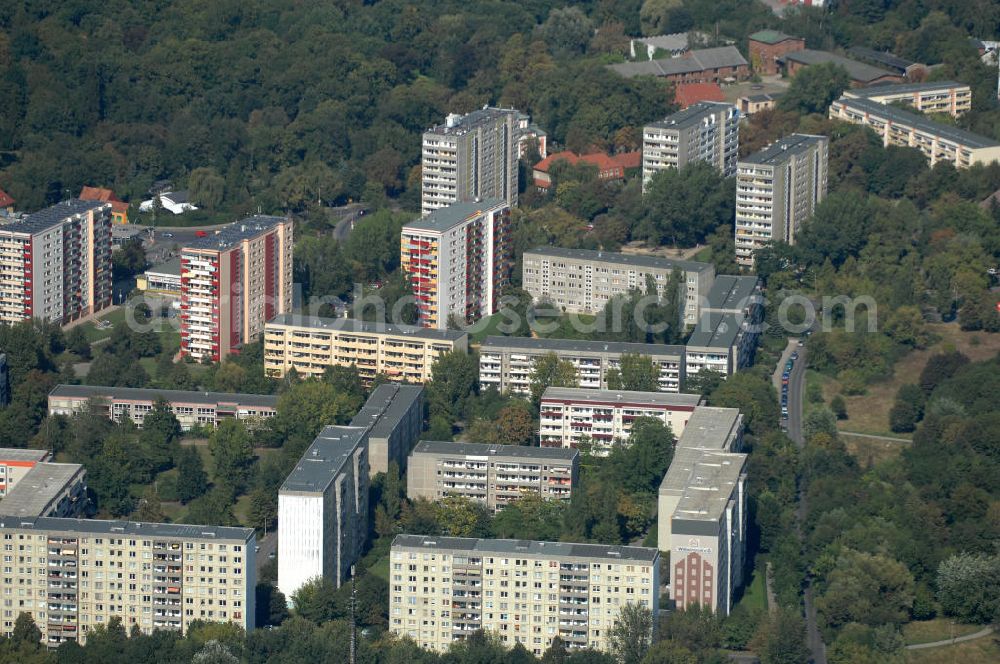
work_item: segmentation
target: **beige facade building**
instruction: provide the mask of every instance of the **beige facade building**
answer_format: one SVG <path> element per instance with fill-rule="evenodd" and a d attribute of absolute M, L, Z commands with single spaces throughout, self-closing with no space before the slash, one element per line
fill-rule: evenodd
<path fill-rule="evenodd" d="M 315 439 L 279 489 L 278 502 L 278 587 L 289 600 L 301 586 L 318 577 L 328 579 L 338 588 L 350 577 L 353 566 L 361 556 L 367 539 L 369 478 L 367 429 L 358 427 L 326 426 Z"/>
<path fill-rule="evenodd" d="M 677 443 L 672 461 L 658 491 L 658 547 L 663 551 L 670 551 L 671 570 L 670 593 L 677 607 L 683 609 L 699 603 L 722 615 L 729 615 L 735 590 L 741 586 L 746 536 L 746 454 L 742 454 L 743 418 L 737 409 L 702 407 L 694 411 Z"/>
<path fill-rule="evenodd" d="M 715 279 L 715 270 L 713 264 L 623 253 L 552 247 L 541 247 L 524 253 L 522 259 L 522 288 L 536 300 L 550 302 L 560 310 L 572 313 L 596 314 L 602 311 L 607 301 L 617 295 L 625 295 L 634 290 L 646 291 L 648 278 L 652 278 L 661 297 L 674 270 L 682 271 L 686 290 L 683 317 L 684 325 L 697 324 L 700 303 L 707 295 Z"/>
<path fill-rule="evenodd" d="M 952 81 L 937 81 L 906 84 L 876 86 L 868 88 L 849 89 L 844 91 L 844 97 L 854 99 L 865 99 L 882 104 L 886 104 L 902 102 L 908 104 L 921 113 L 945 113 L 957 117 L 972 109 L 972 93 L 969 85 Z"/>
<path fill-rule="evenodd" d="M 657 419 L 670 427 L 675 436 L 680 436 L 693 412 L 704 402 L 701 395 L 652 392 L 601 390 L 574 388 L 549 387 L 543 393 L 540 404 L 539 440 L 542 447 L 577 448 L 583 441 L 592 445 L 592 454 L 607 455 L 615 442 L 628 440 L 634 420 L 641 417 Z"/>
<path fill-rule="evenodd" d="M 0 448 L 0 499 L 4 496 L 29 472 L 38 464 L 49 460 L 51 456 L 48 450 L 23 449 L 19 448 Z"/>
<path fill-rule="evenodd" d="M 70 199 L 0 227 L 0 323 L 12 324 L 26 319 L 37 318 L 61 324 L 101 311 L 112 304 L 111 243 L 111 203 Z"/>
<path fill-rule="evenodd" d="M 621 355 L 628 353 L 649 356 L 660 369 L 660 392 L 680 392 L 685 378 L 685 347 L 669 345 L 539 338 L 489 336 L 482 343 L 480 349 L 480 384 L 483 389 L 492 387 L 503 393 L 530 395 L 531 379 L 537 360 L 551 353 L 573 364 L 577 371 L 578 386 L 587 389 L 607 389 L 607 370 L 620 367 Z"/>
<path fill-rule="evenodd" d="M 989 164 L 1000 161 L 1000 142 L 977 134 L 931 120 L 916 114 L 866 98 L 852 98 L 845 95 L 832 103 L 829 110 L 829 118 L 870 127 L 882 139 L 885 146 L 893 145 L 917 148 L 928 158 L 931 166 L 942 161 L 952 162 L 956 168 L 966 168 L 976 164 Z"/>
<path fill-rule="evenodd" d="M 418 536 L 402 534 L 395 537 L 390 554 L 390 593 L 389 626 L 391 633 L 414 640 L 422 648 L 442 652 L 479 629 L 495 635 L 507 648 L 519 643 L 536 655 L 541 655 L 557 636 L 572 650 L 586 648 L 608 651 L 609 635 L 625 605 L 636 603 L 650 608 L 656 629 L 659 606 L 659 551 L 650 548 L 588 544 Z"/>
<path fill-rule="evenodd" d="M 450 496 L 464 497 L 483 504 L 493 510 L 499 510 L 508 503 L 528 495 L 537 495 L 546 499 L 569 500 L 579 476 L 579 454 L 576 450 L 472 443 L 420 441 L 410 455 L 407 476 L 407 496 L 411 499 L 424 498 L 433 501 Z"/>
<path fill-rule="evenodd" d="M 485 107 L 465 115 L 449 114 L 443 124 L 434 127 L 423 133 L 421 168 L 422 177 L 421 208 L 424 215 L 457 202 L 493 199 L 504 200 L 508 207 L 516 207 L 518 198 L 518 139 L 521 131 L 519 114 L 516 110 Z"/>
<path fill-rule="evenodd" d="M 256 421 L 275 416 L 278 397 L 274 395 L 267 395 L 168 390 L 59 384 L 51 391 L 48 398 L 49 414 L 70 416 L 85 411 L 90 403 L 94 403 L 113 421 L 122 422 L 130 419 L 138 428 L 142 428 L 145 415 L 151 411 L 158 400 L 165 400 L 184 431 L 197 426 L 216 428 L 225 419 L 245 420 L 252 427 Z"/>
<path fill-rule="evenodd" d="M 499 199 L 478 200 L 454 203 L 404 225 L 401 230 L 401 268 L 409 278 L 422 326 L 446 330 L 452 320 L 470 324 L 497 311 L 502 287 L 509 282 L 512 263 L 510 232 L 510 208 L 507 202 Z"/>
<path fill-rule="evenodd" d="M 643 144 L 642 151 L 644 188 L 656 172 L 671 168 L 680 169 L 690 163 L 701 161 L 710 164 L 726 177 L 735 174 L 738 153 L 740 113 L 737 107 L 732 104 L 721 102 L 701 101 L 669 116 L 663 120 L 646 125 L 643 129 Z"/>
<path fill-rule="evenodd" d="M 266 322 L 275 316 L 291 310 L 292 300 L 292 273 L 293 225 L 290 218 L 256 215 L 230 225 L 207 237 L 196 240 L 181 250 L 181 353 L 199 360 L 204 359 L 219 360 L 262 333 Z"/>
<path fill-rule="evenodd" d="M 773 242 L 795 243 L 795 236 L 804 222 L 811 217 L 817 204 L 825 198 L 827 191 L 827 171 L 829 139 L 824 136 L 793 134 L 739 161 L 737 171 L 735 226 L 735 251 L 738 264 L 750 267 L 753 263 L 753 252 Z"/>
<path fill-rule="evenodd" d="M 193 621 L 228 622 L 250 631 L 254 627 L 256 570 L 254 530 L 244 528 L 52 518 L 29 518 L 0 516 L 0 532 L 3 538 L 5 568 L 3 577 L 3 632 L 9 636 L 19 613 L 28 612 L 42 633 L 42 642 L 54 648 L 67 641 L 85 642 L 89 631 L 118 617 L 129 631 L 134 625 L 147 634 L 155 630 L 186 631 Z"/>
<path fill-rule="evenodd" d="M 382 324 L 343 318 L 323 318 L 282 313 L 267 323 L 265 331 L 264 365 L 266 376 L 282 377 L 293 367 L 300 376 L 321 376 L 328 366 L 356 366 L 366 383 L 379 374 L 401 382 L 425 383 L 431 380 L 431 368 L 438 356 L 453 350 L 468 351 L 468 335 L 461 331 L 429 329 L 415 326 Z"/>

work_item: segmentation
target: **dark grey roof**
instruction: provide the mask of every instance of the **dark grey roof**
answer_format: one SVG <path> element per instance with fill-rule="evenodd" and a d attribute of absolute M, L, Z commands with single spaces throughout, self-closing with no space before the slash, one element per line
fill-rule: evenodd
<path fill-rule="evenodd" d="M 504 109 L 492 107 L 487 107 L 482 109 L 478 109 L 464 115 L 458 116 L 454 125 L 449 127 L 447 122 L 435 126 L 428 130 L 427 133 L 450 135 L 460 135 L 486 124 L 494 124 L 500 117 L 511 115 L 516 116 L 518 112 L 513 109 Z"/>
<path fill-rule="evenodd" d="M 768 93 L 754 94 L 746 96 L 745 99 L 757 103 L 769 101 L 775 101 L 783 97 L 785 93 L 774 92 L 776 93 Z"/>
<path fill-rule="evenodd" d="M 827 51 L 805 49 L 799 51 L 795 51 L 784 54 L 783 59 L 793 61 L 805 65 L 811 65 L 829 63 L 840 65 L 846 69 L 850 79 L 866 83 L 888 76 L 898 76 L 896 73 L 841 56 Z"/>
<path fill-rule="evenodd" d="M 734 345 L 741 328 L 741 324 L 745 318 L 742 314 L 711 312 L 704 312 L 699 317 L 697 325 L 685 345 L 689 348 L 720 348 L 729 349 Z"/>
<path fill-rule="evenodd" d="M 322 493 L 336 479 L 359 445 L 365 445 L 367 440 L 367 430 L 360 427 L 326 426 L 317 436 L 300 459 L 296 466 L 286 478 L 280 489 L 281 492 Z"/>
<path fill-rule="evenodd" d="M 260 215 L 255 215 L 227 225 L 218 231 L 203 238 L 197 238 L 185 245 L 184 250 L 226 250 L 238 244 L 244 240 L 252 238 L 270 230 L 278 224 L 289 220 L 283 217 Z"/>
<path fill-rule="evenodd" d="M 893 124 L 904 125 L 969 148 L 990 148 L 1000 146 L 1000 142 L 990 138 L 961 129 L 933 121 L 920 114 L 909 112 L 890 105 L 883 104 L 870 99 L 856 99 L 843 96 L 836 102 L 859 113 L 873 114 L 879 117 L 890 120 Z"/>
<path fill-rule="evenodd" d="M 760 296 L 758 288 L 759 280 L 756 276 L 750 276 L 718 275 L 715 280 L 707 296 L 707 305 L 704 309 L 735 312 L 745 310 L 751 303 L 760 302 Z"/>
<path fill-rule="evenodd" d="M 560 542 L 544 542 L 523 540 L 462 538 L 400 534 L 395 537 L 392 544 L 393 548 L 400 547 L 434 550 L 466 551 L 470 553 L 520 554 L 540 556 L 564 557 L 573 560 L 592 558 L 639 561 L 652 563 L 658 559 L 660 553 L 654 548 L 626 546 Z"/>
<path fill-rule="evenodd" d="M 181 271 L 181 260 L 179 256 L 170 260 L 153 266 L 146 270 L 145 274 L 164 274 L 178 276 L 179 278 Z"/>
<path fill-rule="evenodd" d="M 245 528 L 201 525 L 136 522 L 131 521 L 41 517 L 33 518 L 22 518 L 7 516 L 0 518 L 0 528 L 22 529 L 29 528 L 39 531 L 55 531 L 88 535 L 106 535 L 157 538 L 201 539 L 250 541 L 254 537 L 255 529 Z"/>
<path fill-rule="evenodd" d="M 916 63 L 913 61 L 905 59 L 888 52 L 881 52 L 866 47 L 856 46 L 847 50 L 849 54 L 863 60 L 871 62 L 891 70 L 895 70 L 899 74 L 905 74 L 907 69 Z"/>
<path fill-rule="evenodd" d="M 678 268 L 686 272 L 695 272 L 700 273 L 713 268 L 712 264 L 702 262 L 674 259 L 656 256 L 627 254 L 623 253 L 582 249 L 575 249 L 547 246 L 525 251 L 524 255 L 538 255 L 590 261 L 595 261 L 637 267 L 670 270 Z"/>
<path fill-rule="evenodd" d="M 958 88 L 969 88 L 969 85 L 954 81 L 936 81 L 928 82 L 899 84 L 889 83 L 880 83 L 864 88 L 849 89 L 844 92 L 845 96 L 857 98 L 868 98 L 889 95 L 910 94 L 922 92 L 928 92 Z"/>
<path fill-rule="evenodd" d="M 444 330 L 408 325 L 397 325 L 382 323 L 378 323 L 347 318 L 325 318 L 286 313 L 277 316 L 266 324 L 270 326 L 279 325 L 314 328 L 318 329 L 351 333 L 385 334 L 435 340 L 457 341 L 467 336 L 467 332 L 456 330 Z"/>
<path fill-rule="evenodd" d="M 540 353 L 562 351 L 586 354 L 614 354 L 633 353 L 651 356 L 684 356 L 684 346 L 675 345 L 632 343 L 626 342 L 539 338 L 488 336 L 481 344 L 481 350 L 502 349 L 536 351 Z"/>
<path fill-rule="evenodd" d="M 278 398 L 274 395 L 168 390 L 153 388 L 133 388 L 59 384 L 51 390 L 49 397 L 78 398 L 102 398 L 116 400 L 155 401 L 160 398 L 172 403 L 188 403 L 214 405 L 221 404 L 231 404 L 275 408 Z"/>
<path fill-rule="evenodd" d="M 506 445 L 492 445 L 481 443 L 435 441 L 425 441 L 421 440 L 414 448 L 411 455 L 425 454 L 440 455 L 475 456 L 487 456 L 505 458 L 549 459 L 571 461 L 579 456 L 578 450 L 569 448 L 541 447 Z"/>
<path fill-rule="evenodd" d="M 654 392 L 620 390 L 597 390 L 581 388 L 546 387 L 541 400 L 560 400 L 580 402 L 616 403 L 637 404 L 652 406 L 672 406 L 691 407 L 700 405 L 703 399 L 700 394 Z"/>
<path fill-rule="evenodd" d="M 44 460 L 48 455 L 48 451 L 22 448 L 0 448 L 0 466 L 5 461 L 28 461 L 39 462 Z M 0 355 L 0 359 L 2 359 L 3 355 Z"/>
<path fill-rule="evenodd" d="M 74 198 L 66 200 L 34 213 L 28 215 L 18 221 L 0 227 L 0 231 L 11 233 L 17 233 L 32 234 L 41 232 L 50 228 L 75 215 L 82 214 L 94 209 L 105 207 L 110 210 L 111 204 L 107 202 L 97 201 L 86 201 Z"/>
<path fill-rule="evenodd" d="M 668 51 L 683 51 L 688 49 L 689 45 L 689 34 L 686 32 L 673 33 L 647 37 L 634 38 L 634 41 Z"/>
<path fill-rule="evenodd" d="M 70 463 L 50 463 L 44 462 L 35 464 L 0 501 L 0 515 L 19 517 L 38 517 L 51 510 L 54 501 L 76 477 L 84 475 L 85 471 L 82 465 Z"/>
<path fill-rule="evenodd" d="M 735 46 L 724 46 L 714 48 L 695 50 L 691 51 L 683 57 L 654 59 L 649 61 L 633 62 L 608 65 L 612 70 L 626 77 L 631 77 L 643 75 L 664 76 L 679 75 L 704 71 L 718 68 L 748 66 L 746 59 L 739 52 Z"/>
<path fill-rule="evenodd" d="M 717 113 L 734 110 L 733 104 L 723 102 L 701 101 L 668 116 L 663 120 L 650 123 L 647 127 L 652 127 L 662 129 L 683 129 L 698 125 L 704 118 L 713 116 Z"/>
<path fill-rule="evenodd" d="M 444 232 L 464 222 L 472 217 L 480 215 L 495 208 L 504 205 L 504 201 L 497 199 L 486 199 L 481 201 L 472 201 L 456 202 L 442 208 L 437 209 L 426 216 L 407 223 L 403 226 L 403 230 L 423 230 L 439 232 Z"/>
<path fill-rule="evenodd" d="M 373 438 L 386 438 L 391 435 L 403 417 L 415 403 L 420 400 L 423 392 L 423 387 L 416 385 L 381 384 L 371 394 L 364 405 L 351 421 L 350 425 L 369 429 L 369 436 Z"/>
<path fill-rule="evenodd" d="M 829 140 L 824 136 L 816 136 L 796 133 L 785 137 L 757 152 L 740 159 L 738 163 L 744 163 L 762 165 L 781 164 L 791 155 L 799 154 L 808 150 L 818 143 Z"/>
<path fill-rule="evenodd" d="M 180 204 L 187 203 L 189 199 L 189 193 L 186 189 L 181 191 L 165 192 L 161 196 L 168 199 L 176 204 Z"/>

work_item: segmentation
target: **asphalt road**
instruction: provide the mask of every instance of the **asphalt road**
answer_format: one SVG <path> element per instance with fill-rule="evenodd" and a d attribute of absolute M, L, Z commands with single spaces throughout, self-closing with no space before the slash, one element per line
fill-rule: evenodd
<path fill-rule="evenodd" d="M 334 228 L 333 233 L 334 238 L 340 242 L 344 241 L 353 229 L 356 221 L 364 215 L 368 211 L 366 206 L 361 203 L 356 203 L 336 208 L 331 208 L 331 211 L 340 218 Z"/>
<path fill-rule="evenodd" d="M 258 577 L 263 566 L 269 562 L 271 553 L 277 554 L 277 547 L 278 539 L 276 530 L 274 531 L 269 531 L 266 537 L 257 540 L 257 545 L 259 549 L 256 554 L 256 564 Z"/>

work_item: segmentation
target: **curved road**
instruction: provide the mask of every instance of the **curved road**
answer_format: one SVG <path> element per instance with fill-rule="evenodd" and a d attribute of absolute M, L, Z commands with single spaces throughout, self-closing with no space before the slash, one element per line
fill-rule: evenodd
<path fill-rule="evenodd" d="M 802 429 L 802 419 L 807 351 L 805 346 L 799 346 L 799 340 L 792 338 L 788 343 L 779 361 L 773 380 L 779 395 L 781 394 L 781 378 L 786 362 L 795 350 L 800 354 L 789 376 L 787 434 L 802 451 L 804 440 Z M 808 647 L 814 664 L 826 664 L 826 648 L 817 624 L 815 607 L 813 603 L 811 583 L 807 577 L 804 595 L 804 604 Z M 796 529 L 801 540 L 801 525 L 804 521 L 808 511 L 806 495 L 800 487 L 798 494 L 798 505 L 796 513 Z"/>

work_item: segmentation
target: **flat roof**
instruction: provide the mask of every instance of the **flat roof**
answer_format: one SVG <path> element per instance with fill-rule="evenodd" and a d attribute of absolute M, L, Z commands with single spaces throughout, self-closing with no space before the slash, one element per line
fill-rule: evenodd
<path fill-rule="evenodd" d="M 579 456 L 578 450 L 569 448 L 543 447 L 508 445 L 492 445 L 481 443 L 437 441 L 420 440 L 412 451 L 412 455 L 423 454 L 465 456 L 488 456 L 502 458 L 516 458 L 547 459 L 571 461 Z"/>
<path fill-rule="evenodd" d="M 104 207 L 111 208 L 111 203 L 99 201 L 86 201 L 73 198 L 68 199 L 44 209 L 27 215 L 17 221 L 5 225 L 0 228 L 3 232 L 31 234 L 42 232 L 60 223 L 69 217 L 85 213 L 91 210 Z"/>
<path fill-rule="evenodd" d="M 440 340 L 457 341 L 467 336 L 467 332 L 456 330 L 444 330 L 408 325 L 397 325 L 385 323 L 378 323 L 348 318 L 326 318 L 287 313 L 277 315 L 265 325 L 269 326 L 276 325 L 296 327 L 302 327 L 349 333 L 383 334 L 421 338 L 432 340 Z"/>
<path fill-rule="evenodd" d="M 163 262 L 151 267 L 145 271 L 146 275 L 152 274 L 163 275 L 168 275 L 180 277 L 181 269 L 181 259 L 179 256 L 170 260 Z"/>
<path fill-rule="evenodd" d="M 897 73 L 844 57 L 831 52 L 809 49 L 789 52 L 781 56 L 786 60 L 791 60 L 806 65 L 830 63 L 842 66 L 848 73 L 849 77 L 854 80 L 866 83 L 888 76 L 897 77 Z"/>
<path fill-rule="evenodd" d="M 965 88 L 970 89 L 970 85 L 954 81 L 936 81 L 934 82 L 908 83 L 894 84 L 890 83 L 878 84 L 864 88 L 849 89 L 844 91 L 843 96 L 854 98 L 869 98 L 889 95 L 908 94 Z"/>
<path fill-rule="evenodd" d="M 664 120 L 649 123 L 645 126 L 663 129 L 682 129 L 699 124 L 704 118 L 712 116 L 721 111 L 728 111 L 736 108 L 733 104 L 725 102 L 700 101 L 668 116 Z"/>
<path fill-rule="evenodd" d="M 686 344 L 687 348 L 722 348 L 729 349 L 734 345 L 745 317 L 742 313 L 738 314 L 728 312 L 706 311 L 700 314 L 696 325 Z"/>
<path fill-rule="evenodd" d="M 896 124 L 905 125 L 926 133 L 931 134 L 970 148 L 988 148 L 1000 146 L 1000 142 L 978 134 L 930 120 L 922 115 L 901 109 L 869 99 L 842 96 L 835 102 L 861 113 L 873 114 L 886 119 Z"/>
<path fill-rule="evenodd" d="M 172 403 L 221 404 L 234 404 L 275 408 L 278 399 L 276 395 L 168 390 L 153 388 L 132 388 L 59 384 L 52 389 L 49 396 L 60 398 L 102 398 L 116 400 L 155 401 L 160 398 Z"/>
<path fill-rule="evenodd" d="M 738 163 L 742 163 L 762 165 L 771 165 L 781 163 L 789 156 L 805 152 L 818 143 L 829 140 L 823 136 L 794 133 L 780 139 L 759 151 L 740 159 Z"/>
<path fill-rule="evenodd" d="M 453 124 L 449 127 L 448 120 L 429 129 L 425 133 L 448 135 L 462 135 L 485 124 L 493 122 L 500 116 L 511 115 L 517 116 L 518 112 L 513 109 L 505 109 L 493 107 L 485 107 L 463 115 L 452 114 L 448 117 L 453 119 Z"/>
<path fill-rule="evenodd" d="M 480 216 L 505 204 L 503 200 L 493 198 L 479 201 L 466 201 L 453 203 L 445 207 L 436 209 L 426 216 L 406 223 L 403 227 L 403 231 L 410 230 L 420 230 L 440 232 L 445 232 L 471 218 Z"/>
<path fill-rule="evenodd" d="M 726 449 L 731 434 L 736 428 L 741 419 L 740 409 L 708 406 L 697 407 L 688 419 L 683 433 L 678 440 L 677 445 L 678 449 L 684 448 L 721 451 Z"/>
<path fill-rule="evenodd" d="M 226 250 L 246 240 L 268 231 L 281 223 L 289 221 L 286 217 L 263 215 L 253 215 L 242 220 L 236 221 L 205 237 L 195 239 L 184 246 L 182 250 Z"/>
<path fill-rule="evenodd" d="M 0 500 L 0 515 L 20 517 L 41 517 L 45 511 L 51 508 L 53 502 L 77 476 L 85 473 L 82 465 L 69 463 L 43 463 L 36 463 L 12 489 Z"/>
<path fill-rule="evenodd" d="M 671 270 L 678 268 L 683 271 L 701 273 L 714 267 L 709 263 L 668 258 L 664 257 L 584 249 L 573 249 L 551 246 L 544 246 L 525 251 L 523 255 L 536 255 L 588 261 L 601 262 L 637 267 Z"/>
<path fill-rule="evenodd" d="M 706 309 L 736 312 L 741 311 L 754 301 L 760 301 L 760 295 L 758 290 L 759 278 L 755 276 L 717 275 L 707 297 L 707 304 Z"/>
<path fill-rule="evenodd" d="M 369 436 L 375 438 L 387 438 L 395 429 L 403 417 L 415 403 L 420 400 L 423 392 L 423 387 L 418 385 L 382 384 L 372 391 L 364 405 L 351 421 L 350 426 L 369 428 Z"/>
<path fill-rule="evenodd" d="M 317 436 L 280 487 L 280 492 L 323 493 L 342 471 L 345 465 L 351 458 L 356 448 L 367 440 L 367 430 L 361 427 L 347 426 L 326 426 Z"/>
<path fill-rule="evenodd" d="M 47 450 L 41 450 L 18 448 L 0 448 L 0 466 L 5 461 L 25 461 L 40 462 L 47 458 L 49 454 Z"/>
<path fill-rule="evenodd" d="M 746 466 L 747 454 L 703 454 L 692 466 L 684 489 L 672 515 L 672 521 L 708 521 L 717 522 L 723 514 L 732 496 L 740 477 Z"/>
<path fill-rule="evenodd" d="M 776 44 L 788 40 L 802 40 L 802 38 L 788 35 L 780 31 L 771 29 L 763 29 L 748 36 L 749 40 L 755 41 L 768 44 Z"/>
<path fill-rule="evenodd" d="M 24 518 L 9 516 L 0 516 L 0 529 L 32 529 L 40 531 L 56 531 L 98 535 L 128 535 L 153 538 L 161 537 L 187 539 L 237 540 L 245 543 L 254 537 L 255 531 L 251 528 L 228 527 L 204 525 L 155 523 L 128 521 L 44 517 Z"/>
<path fill-rule="evenodd" d="M 605 353 L 615 354 L 632 353 L 654 356 L 680 356 L 684 354 L 684 346 L 677 345 L 651 344 L 608 341 L 594 341 L 566 339 L 489 336 L 481 343 L 481 349 L 512 349 L 545 352 L 565 351 L 596 354 Z"/>
<path fill-rule="evenodd" d="M 652 563 L 657 560 L 659 553 L 655 548 L 628 546 L 557 542 L 546 542 L 523 540 L 465 538 L 400 534 L 393 539 L 392 548 L 408 548 L 412 549 L 465 551 L 471 553 L 519 554 L 537 556 L 563 557 L 572 559 L 591 558 L 626 560 Z"/>
<path fill-rule="evenodd" d="M 581 388 L 547 387 L 542 396 L 542 401 L 551 400 L 560 400 L 584 402 L 617 403 L 656 406 L 666 406 L 695 407 L 700 405 L 704 399 L 698 394 L 653 392 L 620 390 L 597 390 Z"/>

